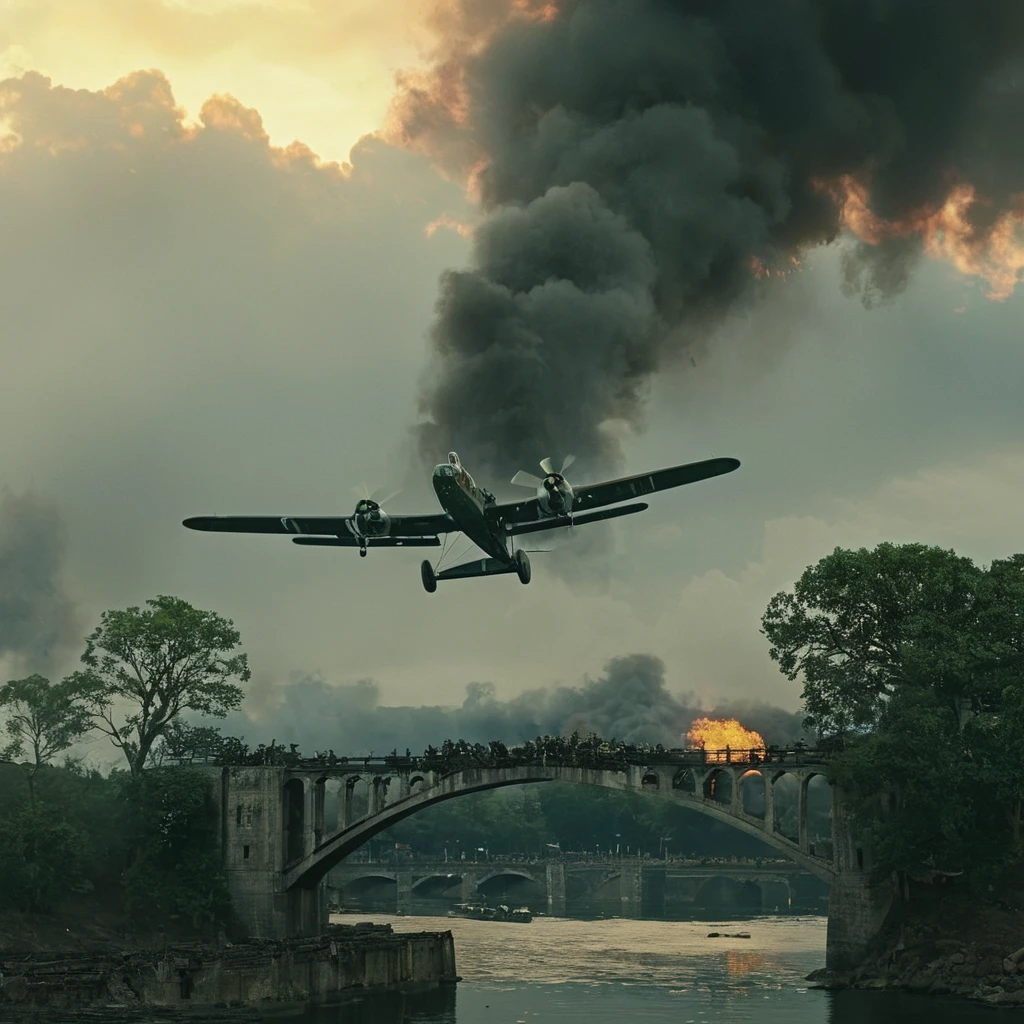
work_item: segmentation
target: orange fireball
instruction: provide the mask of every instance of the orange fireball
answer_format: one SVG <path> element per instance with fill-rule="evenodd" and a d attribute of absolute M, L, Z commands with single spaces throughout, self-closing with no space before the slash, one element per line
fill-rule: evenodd
<path fill-rule="evenodd" d="M 702 717 L 693 721 L 686 735 L 687 744 L 694 747 L 703 747 L 708 753 L 721 751 L 720 760 L 725 760 L 725 747 L 730 749 L 732 761 L 745 760 L 751 749 L 764 749 L 765 743 L 761 735 L 755 731 L 747 729 L 737 719 L 714 719 Z"/>

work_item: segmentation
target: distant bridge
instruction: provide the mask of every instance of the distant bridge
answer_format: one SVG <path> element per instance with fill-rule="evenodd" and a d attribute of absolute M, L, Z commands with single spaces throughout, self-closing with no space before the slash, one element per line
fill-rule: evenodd
<path fill-rule="evenodd" d="M 350 901 L 353 891 L 374 883 L 393 886 L 397 912 L 410 913 L 414 902 L 428 891 L 468 902 L 481 899 L 481 889 L 496 881 L 509 884 L 528 883 L 536 899 L 542 892 L 548 914 L 564 916 L 568 900 L 618 900 L 621 904 L 621 916 L 638 916 L 651 888 L 664 895 L 666 879 L 685 880 L 685 902 L 699 902 L 707 882 L 726 879 L 731 885 L 754 888 L 763 906 L 789 906 L 792 901 L 792 880 L 809 874 L 792 862 L 695 862 L 689 859 L 655 859 L 627 855 L 574 860 L 555 857 L 543 860 L 507 858 L 493 861 L 408 859 L 389 862 L 344 861 L 329 871 L 326 885 L 340 894 L 343 906 Z"/>
<path fill-rule="evenodd" d="M 851 837 L 838 790 L 830 786 L 832 842 L 812 844 L 808 830 L 808 785 L 817 777 L 824 777 L 827 755 L 818 751 L 666 751 L 632 748 L 626 757 L 596 757 L 599 766 L 564 763 L 544 755 L 529 763 L 509 757 L 513 763 L 471 765 L 465 758 L 450 771 L 428 768 L 421 758 L 321 758 L 284 764 L 234 765 L 219 769 L 223 858 L 236 912 L 252 936 L 317 934 L 326 921 L 325 875 L 370 838 L 423 808 L 470 793 L 511 786 L 555 781 L 637 792 L 672 802 L 726 823 L 768 844 L 805 870 L 832 884 L 829 942 L 831 964 L 852 961 L 877 928 L 892 896 L 870 883 L 870 852 Z M 796 792 L 796 830 L 785 836 L 778 827 L 775 796 L 781 780 L 788 777 Z M 338 825 L 328 832 L 324 819 L 328 782 L 338 786 Z M 353 793 L 360 782 L 368 786 L 367 810 L 357 816 Z M 761 814 L 744 810 L 743 793 L 752 787 L 760 796 Z"/>

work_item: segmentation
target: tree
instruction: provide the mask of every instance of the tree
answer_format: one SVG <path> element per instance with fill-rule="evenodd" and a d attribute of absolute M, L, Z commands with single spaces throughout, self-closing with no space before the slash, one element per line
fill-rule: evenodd
<path fill-rule="evenodd" d="M 28 807 L 23 807 L 12 815 L 0 818 L 0 907 L 10 907 L 29 912 L 50 911 L 69 891 L 87 891 L 90 887 L 83 873 L 83 865 L 88 855 L 88 843 L 84 834 L 65 821 L 57 820 L 45 810 Z"/>
<path fill-rule="evenodd" d="M 845 802 L 859 830 L 870 837 L 877 872 L 990 869 L 1021 853 L 1021 825 L 1024 790 L 1019 768 L 1024 752 L 1024 692 L 1021 687 L 1024 641 L 1024 555 L 995 561 L 986 570 L 951 551 L 914 544 L 882 544 L 872 551 L 837 550 L 805 571 L 791 593 L 775 594 L 762 620 L 773 658 L 790 679 L 802 676 L 806 720 L 823 734 L 846 736 L 848 741 L 830 763 L 829 777 L 843 788 Z"/>
<path fill-rule="evenodd" d="M 0 752 L 0 756 L 13 759 L 24 755 L 26 745 L 32 760 L 25 766 L 29 790 L 30 805 L 35 806 L 35 777 L 41 767 L 55 756 L 71 747 L 91 726 L 91 715 L 79 702 L 74 686 L 67 680 L 54 684 L 41 675 L 35 674 L 27 678 L 10 681 L 0 688 L 0 706 L 7 709 L 6 731 L 10 742 Z"/>
<path fill-rule="evenodd" d="M 192 768 L 155 768 L 139 776 L 123 776 L 134 856 L 124 875 L 125 908 L 135 921 L 152 921 L 153 917 L 210 932 L 229 922 L 231 904 L 218 846 L 219 820 L 209 776 Z"/>
<path fill-rule="evenodd" d="M 803 676 L 803 697 L 808 724 L 829 735 L 851 733 L 876 726 L 886 705 L 900 686 L 928 688 L 959 730 L 967 714 L 980 712 L 999 698 L 1001 674 L 1020 662 L 1020 621 L 1024 608 L 1024 580 L 1017 558 L 993 564 L 987 572 L 954 552 L 917 544 L 898 545 L 883 543 L 872 551 L 839 549 L 806 570 L 791 592 L 774 595 L 762 620 L 763 632 L 772 644 L 770 655 L 791 680 Z"/>
<path fill-rule="evenodd" d="M 245 694 L 233 680 L 249 681 L 250 673 L 245 653 L 235 653 L 240 637 L 232 622 L 212 612 L 202 611 L 175 597 L 159 596 L 146 602 L 146 611 L 136 607 L 104 613 L 96 630 L 89 636 L 82 660 L 89 668 L 72 676 L 74 688 L 97 725 L 123 753 L 133 776 L 142 772 L 157 740 L 183 711 L 221 718 L 239 706 Z"/>

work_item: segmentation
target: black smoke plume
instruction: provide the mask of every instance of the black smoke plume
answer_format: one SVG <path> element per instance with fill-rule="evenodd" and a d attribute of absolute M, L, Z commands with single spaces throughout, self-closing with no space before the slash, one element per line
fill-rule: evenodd
<path fill-rule="evenodd" d="M 304 753 L 332 749 L 337 753 L 386 753 L 395 748 L 421 752 L 428 744 L 439 745 L 446 738 L 485 743 L 497 739 L 511 745 L 541 735 L 570 735 L 573 731 L 629 741 L 680 747 L 693 719 L 708 712 L 697 707 L 692 694 L 673 694 L 666 685 L 664 663 L 650 655 L 632 655 L 611 660 L 600 677 L 586 680 L 580 685 L 533 689 L 507 701 L 498 700 L 492 683 L 469 683 L 461 706 L 381 707 L 378 684 L 368 680 L 337 686 L 316 678 L 307 678 L 289 686 L 283 703 L 255 719 L 237 713 L 223 724 L 223 733 L 243 736 L 252 747 L 261 742 L 297 743 Z M 790 743 L 801 734 L 800 716 L 769 705 L 737 703 L 721 706 L 742 711 L 741 723 L 759 731 L 768 742 Z M 733 717 L 731 709 L 721 715 Z"/>
<path fill-rule="evenodd" d="M 0 658 L 13 658 L 15 671 L 48 673 L 69 644 L 77 638 L 75 605 L 65 591 L 62 576 L 65 557 L 65 528 L 56 507 L 30 492 L 19 496 L 5 490 L 0 496 Z"/>
<path fill-rule="evenodd" d="M 982 233 L 1001 212 L 1018 207 L 1024 183 L 1024 74 L 1024 3 L 1007 0 L 449 0 L 439 17 L 440 43 L 432 71 L 402 76 L 391 125 L 397 138 L 422 149 L 478 190 L 485 219 L 476 233 L 472 269 L 444 276 L 434 332 L 435 372 L 424 393 L 421 450 L 430 462 L 451 446 L 500 476 L 572 450 L 587 470 L 616 462 L 616 445 L 604 425 L 616 420 L 639 424 L 649 376 L 758 292 L 753 269 L 790 269 L 806 249 L 835 239 L 842 225 L 835 184 L 847 176 L 869 187 L 873 213 L 896 223 L 941 206 L 954 184 L 971 182 L 980 200 L 969 211 Z M 911 234 L 853 252 L 846 282 L 870 302 L 902 288 L 921 247 Z"/>

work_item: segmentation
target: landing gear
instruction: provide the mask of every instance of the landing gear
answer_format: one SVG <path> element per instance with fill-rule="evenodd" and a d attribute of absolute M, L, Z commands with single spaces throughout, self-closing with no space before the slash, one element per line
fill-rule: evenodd
<path fill-rule="evenodd" d="M 424 560 L 421 564 L 421 578 L 424 588 L 429 593 L 434 593 L 437 589 L 437 578 L 432 566 L 428 560 Z"/>
<path fill-rule="evenodd" d="M 529 583 L 532 576 L 532 572 L 529 558 L 524 550 L 520 549 L 515 552 L 513 559 L 516 572 L 521 583 L 525 585 Z"/>
<path fill-rule="evenodd" d="M 366 557 L 367 553 L 367 549 L 365 545 L 360 547 L 359 552 L 360 557 Z"/>

